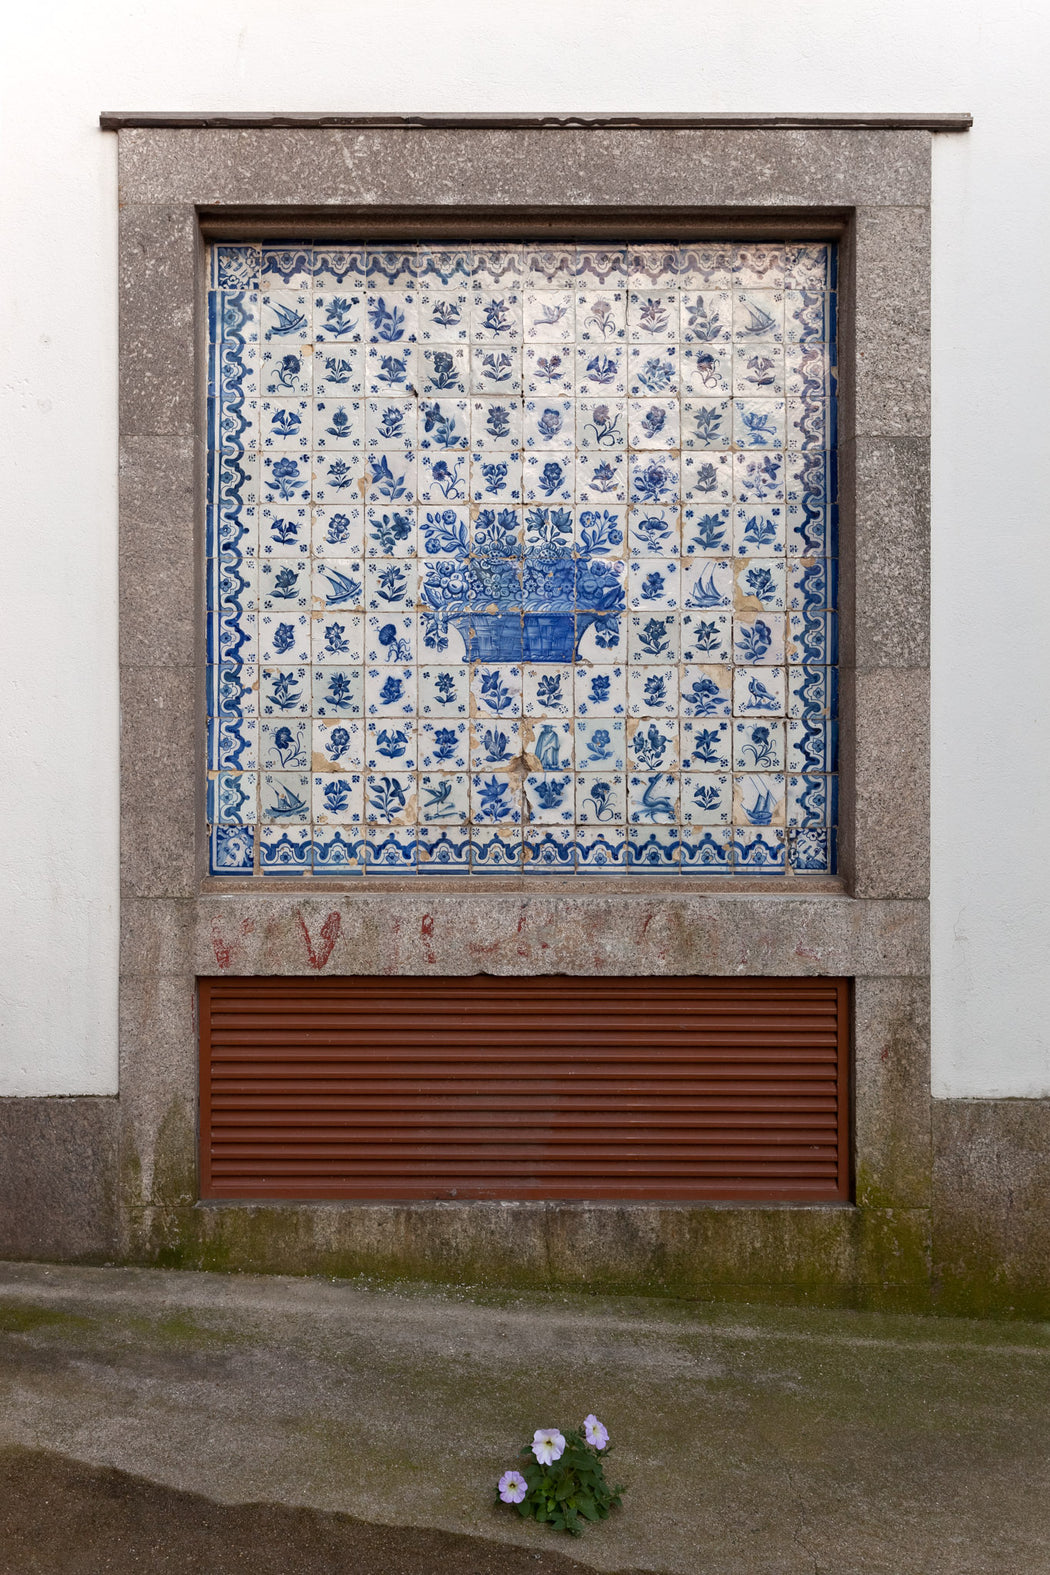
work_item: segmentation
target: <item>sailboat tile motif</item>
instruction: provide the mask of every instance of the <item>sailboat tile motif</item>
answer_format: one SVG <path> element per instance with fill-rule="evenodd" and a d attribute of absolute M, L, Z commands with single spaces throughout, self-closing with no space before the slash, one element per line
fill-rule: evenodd
<path fill-rule="evenodd" d="M 206 597 L 208 840 L 211 873 L 239 879 L 545 875 L 817 876 L 835 870 L 837 703 L 835 384 L 836 250 L 815 242 L 660 242 L 646 244 L 215 245 L 209 260 Z"/>

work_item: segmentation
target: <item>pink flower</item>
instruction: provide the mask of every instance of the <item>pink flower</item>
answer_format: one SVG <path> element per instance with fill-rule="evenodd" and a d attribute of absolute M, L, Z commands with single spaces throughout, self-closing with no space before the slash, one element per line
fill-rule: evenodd
<path fill-rule="evenodd" d="M 587 1443 L 599 1450 L 604 1450 L 608 1443 L 609 1436 L 608 1431 L 592 1412 L 585 1418 L 583 1426 Z"/>
<path fill-rule="evenodd" d="M 558 1460 L 566 1448 L 566 1439 L 557 1429 L 537 1429 L 534 1434 L 532 1449 L 536 1459 L 542 1465 L 548 1465 Z"/>
<path fill-rule="evenodd" d="M 504 1503 L 513 1504 L 521 1503 L 525 1497 L 527 1489 L 527 1485 L 523 1476 L 517 1470 L 508 1470 L 499 1478 L 498 1489 L 500 1498 Z"/>

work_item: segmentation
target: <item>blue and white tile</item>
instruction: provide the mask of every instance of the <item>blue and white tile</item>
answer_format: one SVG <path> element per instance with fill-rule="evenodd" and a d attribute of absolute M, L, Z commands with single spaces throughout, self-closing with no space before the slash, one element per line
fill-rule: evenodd
<path fill-rule="evenodd" d="M 209 774 L 207 785 L 207 815 L 210 822 L 242 825 L 254 823 L 257 818 L 257 803 L 258 773 L 253 771 L 243 772 L 220 771 Z"/>
<path fill-rule="evenodd" d="M 376 827 L 370 828 L 365 840 L 366 874 L 383 876 L 414 874 L 416 869 L 417 837 L 415 830 L 406 828 L 390 829 Z"/>
<path fill-rule="evenodd" d="M 685 288 L 680 292 L 680 339 L 683 344 L 708 346 L 729 343 L 732 337 L 732 293 L 727 290 L 712 290 Z"/>
<path fill-rule="evenodd" d="M 837 764 L 838 724 L 834 719 L 807 717 L 789 719 L 787 723 L 787 767 L 790 771 L 802 774 L 835 772 Z"/>
<path fill-rule="evenodd" d="M 208 715 L 230 718 L 243 718 L 258 715 L 258 699 L 259 671 L 257 664 L 224 663 L 208 665 L 207 677 Z"/>
<path fill-rule="evenodd" d="M 471 870 L 495 873 L 510 873 L 521 869 L 523 857 L 522 834 L 520 828 L 508 827 L 486 826 L 482 828 L 474 827 L 471 832 Z"/>
<path fill-rule="evenodd" d="M 421 666 L 418 670 L 418 712 L 421 717 L 464 718 L 469 716 L 469 688 L 470 668 L 464 665 L 444 664 L 437 663 Z"/>
<path fill-rule="evenodd" d="M 505 773 L 514 768 L 524 751 L 521 720 L 502 717 L 475 718 L 470 724 L 470 770 L 476 773 Z"/>
<path fill-rule="evenodd" d="M 417 510 L 410 504 L 397 503 L 384 506 L 374 502 L 365 509 L 365 556 L 370 559 L 397 560 L 415 558 L 418 549 Z"/>
<path fill-rule="evenodd" d="M 261 248 L 251 244 L 228 243 L 215 246 L 212 251 L 211 282 L 213 287 L 230 290 L 253 290 L 258 288 L 261 272 Z"/>
<path fill-rule="evenodd" d="M 435 356 L 442 354 L 454 355 L 453 349 L 443 352 L 429 350 L 429 363 L 427 350 L 420 350 L 414 343 L 403 341 L 389 344 L 369 343 L 365 352 L 365 389 L 368 397 L 412 396 L 416 391 L 421 375 L 421 368 L 428 366 L 432 374 Z"/>
<path fill-rule="evenodd" d="M 788 863 L 793 872 L 803 874 L 821 874 L 834 872 L 837 830 L 829 827 L 803 829 L 793 828 L 788 831 Z"/>
<path fill-rule="evenodd" d="M 347 718 L 362 716 L 364 708 L 364 674 L 362 666 L 350 665 L 316 666 L 312 671 L 312 714 L 317 717 Z"/>
<path fill-rule="evenodd" d="M 585 244 L 576 247 L 575 276 L 578 288 L 582 291 L 625 291 L 628 283 L 628 256 L 626 247 Z"/>
<path fill-rule="evenodd" d="M 822 291 L 792 289 L 785 292 L 785 338 L 790 344 L 825 343 L 834 337 L 834 318 L 835 296 Z"/>
<path fill-rule="evenodd" d="M 680 489 L 682 501 L 691 506 L 704 505 L 717 509 L 729 504 L 733 497 L 733 457 L 729 452 L 720 450 L 684 451 L 681 460 L 681 478 Z"/>
<path fill-rule="evenodd" d="M 798 718 L 837 716 L 838 694 L 838 676 L 835 668 L 793 666 L 788 669 L 788 716 Z"/>
<path fill-rule="evenodd" d="M 439 775 L 451 772 L 465 772 L 470 766 L 470 730 L 467 721 L 454 718 L 436 718 L 418 722 L 417 728 L 417 742 L 419 766 Z"/>
<path fill-rule="evenodd" d="M 676 290 L 633 288 L 628 292 L 627 315 L 627 339 L 634 344 L 665 346 L 679 341 L 679 295 Z"/>
<path fill-rule="evenodd" d="M 444 345 L 469 343 L 472 294 L 465 289 L 431 288 L 425 283 L 420 284 L 417 302 L 417 331 L 419 343 Z"/>
<path fill-rule="evenodd" d="M 610 719 L 625 716 L 627 706 L 626 667 L 618 663 L 610 664 L 583 664 L 576 667 L 574 677 L 575 710 L 578 717 Z"/>
<path fill-rule="evenodd" d="M 367 275 L 367 255 L 364 247 L 324 246 L 314 251 L 312 279 L 315 289 L 326 291 L 363 289 Z"/>
<path fill-rule="evenodd" d="M 338 611 L 322 614 L 311 619 L 311 661 L 315 667 L 330 666 L 346 667 L 360 665 L 364 658 L 365 630 L 363 613 Z"/>
<path fill-rule="evenodd" d="M 251 875 L 254 871 L 254 864 L 256 831 L 254 827 L 242 825 L 216 825 L 211 828 L 209 836 L 210 870 L 211 875 Z"/>
<path fill-rule="evenodd" d="M 681 714 L 683 718 L 702 718 L 728 716 L 732 711 L 732 679 L 733 669 L 729 665 L 700 664 L 696 665 L 683 665 L 681 672 Z"/>
<path fill-rule="evenodd" d="M 618 826 L 626 823 L 626 781 L 624 772 L 606 771 L 580 772 L 575 776 L 576 823 L 581 826 Z"/>
<path fill-rule="evenodd" d="M 360 771 L 370 760 L 371 735 L 366 735 L 364 723 L 359 719 L 346 717 L 334 717 L 330 719 L 318 719 L 313 722 L 311 763 L 313 771 L 346 772 Z"/>
<path fill-rule="evenodd" d="M 310 290 L 314 281 L 314 260 L 311 248 L 299 245 L 265 245 L 261 248 L 260 277 L 263 289 L 282 290 Z"/>
<path fill-rule="evenodd" d="M 469 776 L 461 772 L 443 770 L 421 771 L 419 778 L 419 820 L 421 825 L 443 826 L 448 825 L 465 826 L 469 820 L 470 804 Z"/>
<path fill-rule="evenodd" d="M 365 295 L 365 319 L 362 325 L 362 339 L 382 353 L 399 352 L 407 345 L 414 345 L 418 337 L 418 313 L 414 288 L 402 288 L 404 284 L 412 285 L 412 280 L 399 280 L 393 285 L 370 278 L 368 290 Z M 373 360 L 370 347 L 369 362 Z"/>
<path fill-rule="evenodd" d="M 708 399 L 693 397 L 682 400 L 680 421 L 681 445 L 686 450 L 727 449 L 732 441 L 732 419 L 731 402 L 721 398 Z"/>
<path fill-rule="evenodd" d="M 736 827 L 734 834 L 734 868 L 737 873 L 745 871 L 766 874 L 784 873 L 786 856 L 786 834 L 782 827 Z"/>
<path fill-rule="evenodd" d="M 470 448 L 477 452 L 518 452 L 522 447 L 522 404 L 516 398 L 501 398 L 497 396 L 474 397 L 470 403 Z M 563 419 L 567 416 L 563 408 Z"/>
<path fill-rule="evenodd" d="M 414 663 L 416 656 L 417 620 L 413 612 L 389 612 L 385 611 L 367 613 L 365 620 L 365 660 L 367 664 L 401 666 Z"/>
<path fill-rule="evenodd" d="M 527 245 L 522 249 L 521 268 L 522 288 L 533 290 L 567 290 L 574 286 L 577 276 L 577 255 L 575 246 L 557 245 L 550 247 Z"/>
<path fill-rule="evenodd" d="M 834 790 L 837 779 L 820 774 L 791 774 L 788 778 L 786 819 L 789 827 L 819 827 L 836 821 L 837 795 Z"/>
<path fill-rule="evenodd" d="M 632 720 L 627 723 L 627 757 L 630 768 L 637 772 L 656 770 L 671 771 L 679 765 L 679 724 L 676 717 L 665 715 L 646 716 L 639 720 Z"/>
<path fill-rule="evenodd" d="M 782 612 L 785 606 L 785 566 L 782 560 L 765 558 L 737 558 L 734 563 L 735 577 L 734 602 L 737 612 L 744 614 L 757 611 Z"/>
<path fill-rule="evenodd" d="M 259 300 L 261 343 L 268 345 L 280 345 L 292 348 L 312 342 L 312 328 L 313 308 L 312 297 L 307 290 L 272 290 L 264 289 Z"/>
<path fill-rule="evenodd" d="M 361 770 L 317 773 L 312 778 L 312 817 L 315 825 L 361 825 L 364 817 L 364 799 L 363 778 Z"/>
<path fill-rule="evenodd" d="M 677 270 L 677 283 L 683 291 L 701 291 L 725 292 L 735 281 L 735 249 L 730 243 L 722 242 L 705 243 L 691 242 L 679 247 Z"/>
<path fill-rule="evenodd" d="M 324 826 L 315 825 L 313 841 L 313 871 L 316 876 L 332 875 L 341 879 L 361 875 L 364 871 L 365 839 L 353 830 L 338 825 Z"/>
<path fill-rule="evenodd" d="M 592 830 L 580 827 L 575 834 L 577 871 L 623 873 L 626 869 L 626 834 L 622 828 L 612 827 Z"/>
<path fill-rule="evenodd" d="M 683 610 L 702 611 L 713 611 L 731 607 L 733 603 L 734 579 L 732 562 L 724 558 L 704 557 L 683 559 L 681 565 L 680 597 Z"/>
<path fill-rule="evenodd" d="M 600 458 L 626 450 L 628 437 L 627 402 L 621 398 L 580 398 L 576 402 L 576 446 L 582 451 Z"/>
<path fill-rule="evenodd" d="M 787 657 L 791 662 L 818 665 L 832 665 L 838 662 L 838 615 L 832 611 L 792 611 L 788 615 Z"/>
<path fill-rule="evenodd" d="M 471 844 L 469 835 L 465 830 L 443 829 L 437 826 L 431 830 L 420 827 L 417 837 L 418 853 L 418 870 L 420 874 L 435 875 L 469 875 L 471 864 Z"/>
<path fill-rule="evenodd" d="M 264 503 L 271 505 L 308 503 L 311 499 L 313 470 L 309 454 L 281 452 L 263 454 L 261 464 L 260 490 Z M 242 493 L 242 501 L 248 501 L 246 496 Z"/>
<path fill-rule="evenodd" d="M 679 668 L 675 666 L 639 665 L 629 666 L 627 674 L 628 714 L 633 717 L 672 717 L 678 715 L 679 695 Z"/>
<path fill-rule="evenodd" d="M 629 395 L 636 398 L 668 397 L 678 393 L 680 359 L 678 345 L 671 343 L 630 344 L 627 354 L 627 374 Z"/>
<path fill-rule="evenodd" d="M 680 761 L 683 770 L 700 772 L 727 771 L 732 767 L 734 748 L 734 725 L 729 718 L 683 719 L 680 723 Z"/>
<path fill-rule="evenodd" d="M 307 824 L 310 818 L 311 796 L 311 780 L 309 772 L 297 771 L 265 771 L 260 774 L 260 791 L 259 798 L 260 818 L 261 822 L 285 825 Z"/>
<path fill-rule="evenodd" d="M 492 770 L 472 774 L 470 782 L 470 816 L 472 824 L 510 828 L 522 825 L 522 791 L 516 779 L 506 773 Z"/>
<path fill-rule="evenodd" d="M 364 671 L 365 687 L 365 715 L 369 718 L 388 718 L 401 720 L 417 715 L 417 669 L 413 667 L 366 667 Z"/>
<path fill-rule="evenodd" d="M 577 291 L 575 298 L 575 324 L 577 341 L 583 344 L 624 341 L 626 336 L 627 292 L 623 289 L 588 289 Z"/>
<path fill-rule="evenodd" d="M 381 770 L 366 773 L 364 780 L 365 819 L 368 824 L 386 827 L 415 825 L 417 780 L 415 772 L 404 772 Z"/>
<path fill-rule="evenodd" d="M 305 504 L 265 505 L 259 510 L 259 531 L 263 557 L 295 559 L 309 557 L 311 545 L 311 508 Z"/>
<path fill-rule="evenodd" d="M 785 465 L 783 453 L 777 451 L 745 450 L 734 454 L 733 479 L 733 497 L 739 503 L 766 503 L 783 502 L 785 498 Z"/>
<path fill-rule="evenodd" d="M 679 619 L 676 613 L 667 611 L 653 612 L 630 613 L 627 621 L 628 637 L 628 662 L 673 662 L 679 660 Z"/>
<path fill-rule="evenodd" d="M 732 394 L 733 372 L 732 347 L 726 343 L 684 344 L 678 357 L 681 393 L 699 407 L 721 411 L 724 403 Z M 718 431 L 723 434 L 726 425 L 724 421 Z"/>
<path fill-rule="evenodd" d="M 718 610 L 706 611 L 686 610 L 680 616 L 679 640 L 681 661 L 690 664 L 723 664 L 732 661 L 732 618 L 729 612 Z"/>
<path fill-rule="evenodd" d="M 682 771 L 680 781 L 680 810 L 682 823 L 686 826 L 729 826 L 733 818 L 733 777 L 726 771 Z"/>
<path fill-rule="evenodd" d="M 319 293 L 313 296 L 313 338 L 316 345 L 340 346 L 358 344 L 370 338 L 366 298 L 362 290 Z"/>
<path fill-rule="evenodd" d="M 760 666 L 736 666 L 733 670 L 733 707 L 735 715 L 748 718 L 784 716 L 786 693 L 785 672 L 783 668 Z"/>
<path fill-rule="evenodd" d="M 782 772 L 785 768 L 785 723 L 780 720 L 736 720 L 733 725 L 733 766 L 738 771 Z"/>
<path fill-rule="evenodd" d="M 747 772 L 734 775 L 733 808 L 733 823 L 742 827 L 762 827 L 783 825 L 785 820 L 786 796 L 786 781 L 783 772 Z"/>
<path fill-rule="evenodd" d="M 490 449 L 471 453 L 469 461 L 469 496 L 473 503 L 515 505 L 521 501 L 523 484 L 523 463 L 521 453 L 517 451 L 495 452 Z"/>
<path fill-rule="evenodd" d="M 261 716 L 289 718 L 309 715 L 311 702 L 311 671 L 308 665 L 291 662 L 284 662 L 261 670 L 260 681 L 259 708 Z"/>
<path fill-rule="evenodd" d="M 522 384 L 522 352 L 519 344 L 477 344 L 469 348 L 469 385 L 472 393 L 513 397 L 520 395 Z M 434 389 L 446 381 L 450 392 L 461 387 L 466 367 L 461 365 L 457 356 L 449 366 L 443 358 L 455 357 L 456 351 L 450 349 L 432 351 L 428 365 L 429 383 L 424 385 Z M 557 387 L 557 377 L 552 381 Z"/>
<path fill-rule="evenodd" d="M 365 352 L 362 346 L 340 346 L 320 345 L 313 351 L 313 394 L 316 399 L 361 399 L 365 386 Z"/>
<path fill-rule="evenodd" d="M 580 452 L 576 469 L 576 501 L 581 504 L 613 504 L 626 502 L 628 495 L 629 481 L 628 458 L 625 452 L 602 453 L 592 450 Z"/>
<path fill-rule="evenodd" d="M 629 404 L 629 441 L 632 448 L 638 450 L 676 450 L 681 447 L 680 408 L 677 398 L 632 399 Z"/>
<path fill-rule="evenodd" d="M 357 612 L 364 608 L 365 569 L 361 559 L 318 558 L 313 561 L 312 586 L 312 603 L 315 613 L 334 614 L 338 612 Z"/>
<path fill-rule="evenodd" d="M 264 667 L 280 664 L 291 666 L 305 666 L 311 661 L 311 617 L 306 611 L 266 611 L 259 615 L 259 659 Z M 282 566 L 278 560 L 273 566 L 279 570 Z"/>
<path fill-rule="evenodd" d="M 753 344 L 766 342 L 782 344 L 784 337 L 785 296 L 783 290 L 753 288 L 733 292 L 733 337 L 735 343 Z"/>
<path fill-rule="evenodd" d="M 786 595 L 789 608 L 799 611 L 815 611 L 836 606 L 837 596 L 837 562 L 832 559 L 814 558 L 798 559 L 791 557 L 787 562 Z"/>
<path fill-rule="evenodd" d="M 675 826 L 651 826 L 644 824 L 630 830 L 628 837 L 628 868 L 631 873 L 656 875 L 674 873 L 679 865 L 681 838 L 679 828 Z"/>
<path fill-rule="evenodd" d="M 573 343 L 575 336 L 574 292 L 570 287 L 559 290 L 545 290 L 526 289 L 522 295 L 521 317 L 523 336 L 526 341 L 540 343 Z"/>
<path fill-rule="evenodd" d="M 785 283 L 785 259 L 786 249 L 781 243 L 749 242 L 737 246 L 735 250 L 734 277 L 739 285 L 750 288 L 782 289 Z"/>
<path fill-rule="evenodd" d="M 531 874 L 552 874 L 571 873 L 575 867 L 575 837 L 573 828 L 540 825 L 526 829 L 523 835 L 523 849 L 525 870 Z"/>
<path fill-rule="evenodd" d="M 591 720 L 577 720 L 575 724 L 574 745 L 576 767 L 581 771 L 622 771 L 626 764 L 625 722 L 619 718 L 600 718 Z"/>
<path fill-rule="evenodd" d="M 302 353 L 271 343 L 262 352 L 259 365 L 260 391 L 264 397 L 281 400 L 292 400 L 311 397 L 313 393 L 315 356 L 308 352 Z"/>
<path fill-rule="evenodd" d="M 681 867 L 683 871 L 693 871 L 713 874 L 717 873 L 730 874 L 733 867 L 733 829 L 729 826 L 697 826 L 682 827 L 680 854 Z"/>
<path fill-rule="evenodd" d="M 418 254 L 415 247 L 395 247 L 367 246 L 365 250 L 365 261 L 370 293 L 385 290 L 414 293 L 418 271 Z"/>
<path fill-rule="evenodd" d="M 527 355 L 530 348 L 538 351 L 538 347 L 526 347 L 526 365 L 531 368 L 530 375 L 536 391 L 545 391 L 548 375 L 557 375 L 559 388 L 570 391 L 574 379 L 577 397 L 599 401 L 623 399 L 627 393 L 628 377 L 628 353 L 625 344 L 602 342 L 580 345 L 561 356 L 557 368 L 551 364 L 552 358 L 548 357 L 546 368 L 538 364 L 545 358 L 538 352 L 530 363 Z"/>
<path fill-rule="evenodd" d="M 678 285 L 679 269 L 679 247 L 673 243 L 657 244 L 635 244 L 628 248 L 627 263 L 628 288 L 636 293 L 662 289 L 673 289 Z"/>
<path fill-rule="evenodd" d="M 311 724 L 305 716 L 286 720 L 264 720 L 261 725 L 260 736 L 260 763 L 263 769 L 268 771 L 309 770 L 311 766 Z"/>
<path fill-rule="evenodd" d="M 476 345 L 499 346 L 521 343 L 522 335 L 522 298 L 513 281 L 505 280 L 497 284 L 485 286 L 472 292 L 470 331 L 471 342 Z"/>
<path fill-rule="evenodd" d="M 401 717 L 392 719 L 368 720 L 364 745 L 364 764 L 370 772 L 392 771 L 400 772 L 414 771 L 418 763 L 417 735 L 414 721 Z M 329 753 L 335 766 L 344 764 L 344 757 L 330 748 Z M 345 763 L 350 766 L 360 762 L 346 758 Z"/>
<path fill-rule="evenodd" d="M 260 866 L 262 873 L 271 876 L 300 876 L 310 873 L 312 866 L 312 844 L 311 827 L 304 825 L 265 825 L 260 828 Z"/>
<path fill-rule="evenodd" d="M 721 558 L 730 550 L 732 542 L 731 525 L 731 511 L 727 506 L 717 507 L 700 504 L 691 504 L 684 507 L 681 512 L 682 554 L 687 557 L 700 556 L 713 556 Z"/>

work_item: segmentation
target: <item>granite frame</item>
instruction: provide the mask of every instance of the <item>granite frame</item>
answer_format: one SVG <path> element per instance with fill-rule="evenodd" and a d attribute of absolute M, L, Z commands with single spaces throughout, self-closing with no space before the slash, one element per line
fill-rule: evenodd
<path fill-rule="evenodd" d="M 931 1133 L 928 1004 L 929 211 L 931 131 L 861 127 L 426 127 L 408 124 L 327 129 L 128 127 L 120 130 L 120 570 L 122 735 L 121 814 L 122 884 L 119 1250 L 124 1257 L 242 1268 L 399 1273 L 915 1305 L 928 1297 L 931 1256 Z M 625 236 L 824 238 L 840 242 L 840 601 L 841 785 L 840 876 L 783 878 L 522 876 L 502 881 L 301 882 L 261 891 L 205 875 L 202 560 L 204 448 L 204 248 L 209 239 L 290 238 L 331 241 L 365 235 L 383 238 Z M 196 978 L 211 974 L 323 973 L 831 974 L 854 982 L 854 1203 L 836 1207 L 524 1204 L 200 1205 L 196 1188 Z"/>

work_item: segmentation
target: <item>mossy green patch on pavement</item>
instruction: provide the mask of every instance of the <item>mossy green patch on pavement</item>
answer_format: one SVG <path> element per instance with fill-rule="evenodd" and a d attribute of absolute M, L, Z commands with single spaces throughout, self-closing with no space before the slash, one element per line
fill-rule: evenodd
<path fill-rule="evenodd" d="M 566 1553 L 590 1569 L 663 1571 L 668 1575 L 1025 1575 L 1050 1568 L 1050 1472 L 1045 1441 L 1050 1378 L 1049 1326 L 573 1294 L 500 1294 L 460 1288 L 124 1269 L 0 1265 L 0 1444 L 50 1452 L 91 1467 L 111 1468 L 227 1506 L 262 1504 L 471 1537 L 531 1554 Z M 494 1481 L 536 1426 L 576 1426 L 592 1410 L 611 1429 L 615 1476 L 629 1485 L 622 1510 L 575 1542 L 491 1506 Z"/>

